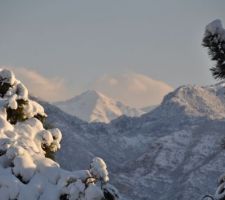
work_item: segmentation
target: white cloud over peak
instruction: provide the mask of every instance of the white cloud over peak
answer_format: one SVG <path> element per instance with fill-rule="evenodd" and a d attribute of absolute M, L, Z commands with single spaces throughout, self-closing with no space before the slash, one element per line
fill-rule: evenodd
<path fill-rule="evenodd" d="M 86 89 L 93 89 L 98 91 L 116 100 L 118 100 L 128 105 L 133 107 L 140 108 L 148 106 L 160 104 L 160 103 L 165 95 L 173 90 L 171 86 L 162 81 L 155 80 L 143 74 L 131 73 L 126 74 L 115 75 L 105 75 L 99 78 L 88 86 L 87 85 Z M 31 94 L 40 98 L 51 102 L 65 100 L 70 98 L 74 95 L 74 89 L 67 86 L 62 78 L 54 77 L 48 77 L 34 70 L 22 67 L 10 67 L 0 66 L 0 68 L 7 68 L 12 69 L 18 79 L 22 81 L 26 86 L 29 90 Z M 80 86 L 78 90 L 82 91 Z"/>
<path fill-rule="evenodd" d="M 63 79 L 55 77 L 47 77 L 33 70 L 25 68 L 11 67 L 5 67 L 7 68 L 12 69 L 18 79 L 22 81 L 26 86 L 32 95 L 48 101 L 53 101 L 64 100 L 70 97 L 69 95 L 69 91 L 64 82 Z M 4 67 L 0 67 L 3 68 L 5 68 Z"/>
<path fill-rule="evenodd" d="M 91 84 L 88 88 L 97 90 L 113 98 L 123 102 L 129 105 L 134 107 L 138 107 L 138 108 L 152 105 L 156 105 L 160 103 L 165 95 L 173 90 L 171 86 L 162 81 L 156 80 L 142 74 L 131 73 L 127 74 L 123 74 L 115 76 L 108 75 L 104 75 Z"/>

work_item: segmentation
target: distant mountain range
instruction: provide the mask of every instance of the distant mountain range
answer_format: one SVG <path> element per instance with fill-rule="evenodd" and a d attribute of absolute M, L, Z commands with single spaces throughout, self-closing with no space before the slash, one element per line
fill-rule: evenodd
<path fill-rule="evenodd" d="M 180 87 L 166 96 L 160 106 L 159 106 L 152 111 L 139 117 L 131 117 L 123 116 L 115 120 L 108 124 L 98 123 L 88 123 L 65 113 L 56 107 L 45 102 L 41 102 L 45 109 L 48 115 L 48 123 L 61 129 L 63 134 L 62 147 L 61 151 L 57 154 L 57 158 L 62 167 L 69 169 L 81 169 L 88 165 L 93 156 L 99 156 L 106 160 L 113 184 L 121 191 L 124 200 L 150 200 L 154 199 L 161 200 L 182 200 L 199 199 L 206 194 L 215 192 L 218 177 L 225 172 L 225 150 L 223 145 L 225 136 L 225 83 L 220 83 L 215 85 L 206 87 L 189 85 Z"/>
<path fill-rule="evenodd" d="M 145 113 L 145 111 L 140 109 L 133 108 L 122 103 L 118 101 L 116 101 L 97 91 L 93 90 L 89 90 L 85 92 L 68 100 L 54 103 L 59 108 L 67 113 L 77 117 L 85 121 L 90 122 L 101 122 L 108 123 L 113 120 L 123 115 L 134 117 L 135 116 L 139 116 Z"/>

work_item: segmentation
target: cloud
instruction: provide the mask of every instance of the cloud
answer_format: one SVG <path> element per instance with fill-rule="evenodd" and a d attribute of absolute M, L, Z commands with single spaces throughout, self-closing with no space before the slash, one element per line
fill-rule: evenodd
<path fill-rule="evenodd" d="M 123 102 L 131 106 L 135 107 L 139 107 L 139 108 L 152 105 L 156 105 L 160 103 L 165 95 L 173 90 L 171 86 L 163 82 L 164 81 L 155 80 L 145 75 L 133 73 L 125 74 L 115 76 L 105 75 L 94 82 L 88 88 L 97 90 L 113 98 Z"/>
<path fill-rule="evenodd" d="M 52 102 L 53 101 L 65 100 L 65 99 L 69 98 L 69 91 L 64 82 L 63 79 L 61 79 L 56 77 L 50 78 L 43 75 L 33 70 L 25 68 L 9 67 L 6 68 L 12 69 L 18 79 L 22 81 L 28 89 L 30 94 L 31 94 L 42 99 Z"/>
<path fill-rule="evenodd" d="M 163 81 L 155 80 L 143 74 L 131 73 L 114 76 L 106 75 L 101 77 L 89 85 L 86 89 L 92 89 L 100 91 L 108 96 L 125 103 L 131 106 L 140 108 L 152 105 L 156 105 L 160 103 L 166 94 L 174 89 Z M 64 100 L 71 98 L 71 94 L 73 94 L 67 86 L 62 78 L 52 77 L 48 77 L 28 68 L 16 67 L 10 67 L 0 66 L 2 68 L 8 68 L 13 70 L 17 78 L 23 82 L 29 90 L 30 94 L 51 102 L 57 101 Z"/>

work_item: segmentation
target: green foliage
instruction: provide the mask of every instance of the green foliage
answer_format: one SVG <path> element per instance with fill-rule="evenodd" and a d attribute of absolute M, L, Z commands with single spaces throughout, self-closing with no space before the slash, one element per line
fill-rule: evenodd
<path fill-rule="evenodd" d="M 53 160 L 56 161 L 54 148 L 53 147 L 54 144 L 49 145 L 51 146 L 43 145 L 42 148 L 46 153 L 45 155 L 48 159 L 49 158 Z M 46 117 L 44 117 L 40 115 L 38 116 L 40 117 L 36 117 L 41 121 L 42 121 L 44 129 L 48 130 L 49 129 L 53 129 L 54 127 L 53 125 L 47 122 L 46 121 Z"/>
<path fill-rule="evenodd" d="M 116 200 L 118 197 L 119 199 L 118 195 L 113 194 L 109 191 L 106 189 L 104 189 L 103 192 L 105 199 L 106 200 Z"/>
<path fill-rule="evenodd" d="M 222 38 L 221 40 L 221 35 L 217 34 L 208 34 L 203 38 L 203 42 L 202 44 L 203 46 L 208 48 L 208 53 L 211 58 L 211 60 L 216 62 L 215 66 L 210 69 L 214 78 L 217 79 L 225 79 L 225 42 Z"/>
<path fill-rule="evenodd" d="M 60 196 L 60 200 L 69 200 L 68 194 L 63 194 Z"/>
<path fill-rule="evenodd" d="M 8 107 L 6 111 L 7 111 L 7 120 L 12 124 L 16 124 L 17 122 L 26 121 L 24 120 L 28 119 L 24 111 L 24 105 L 25 107 L 28 103 L 29 102 L 22 99 L 21 99 L 17 100 L 18 107 L 16 108 L 18 109 L 13 109 L 9 107 Z M 36 114 L 38 115 L 33 116 L 42 122 L 44 124 L 46 117 L 40 114 Z"/>
<path fill-rule="evenodd" d="M 22 100 L 17 100 L 18 107 L 16 108 L 18 109 L 12 109 L 8 107 L 6 111 L 7 111 L 7 120 L 12 124 L 16 124 L 18 122 L 24 121 L 29 118 L 27 118 L 24 112 L 24 106 L 28 104 L 28 101 Z M 55 156 L 54 147 L 53 145 L 55 144 L 53 144 L 49 146 L 43 145 L 42 147 L 45 152 L 46 152 L 45 156 L 55 161 Z M 49 128 L 48 129 L 52 127 L 50 124 L 45 123 L 45 121 L 46 117 L 42 115 L 38 114 L 34 116 L 36 118 L 42 122 L 45 129 Z"/>
<path fill-rule="evenodd" d="M 29 182 L 23 180 L 23 177 L 20 175 L 15 176 L 23 183 L 26 184 Z"/>
<path fill-rule="evenodd" d="M 50 144 L 50 146 L 44 145 L 43 144 L 42 148 L 45 152 L 45 157 L 52 159 L 54 161 L 56 161 L 55 154 L 54 150 L 53 152 L 51 146 Z"/>
<path fill-rule="evenodd" d="M 27 118 L 24 112 L 24 106 L 27 105 L 28 101 L 27 101 L 20 99 L 21 100 L 17 100 L 18 107 L 16 108 L 18 109 L 12 109 L 8 107 L 6 111 L 7 111 L 7 120 L 12 124 L 16 124 L 19 120 L 19 122 L 24 121 L 27 119 Z"/>
<path fill-rule="evenodd" d="M 45 155 L 46 157 L 51 159 L 55 161 L 56 161 L 55 154 L 51 145 L 49 146 L 43 145 L 42 148 L 46 153 Z M 47 122 L 46 122 L 45 118 L 46 120 L 45 116 L 43 121 L 41 120 L 39 121 L 42 121 L 43 125 L 43 126 L 46 130 L 54 128 L 55 127 L 51 124 Z M 43 116 L 40 118 L 43 119 Z"/>
<path fill-rule="evenodd" d="M 0 156 L 2 156 L 6 154 L 6 151 L 4 150 L 0 150 Z"/>
<path fill-rule="evenodd" d="M 46 117 L 40 114 L 38 114 L 33 117 L 37 118 L 40 122 L 41 120 L 42 124 L 44 124 Z"/>
<path fill-rule="evenodd" d="M 47 123 L 45 119 L 43 123 L 42 121 L 44 127 L 46 130 L 55 128 L 53 125 L 48 122 Z"/>
<path fill-rule="evenodd" d="M 29 118 L 25 112 L 25 107 L 28 106 L 29 100 L 19 99 L 16 100 L 17 104 L 17 108 L 15 109 L 9 108 L 11 107 L 6 107 L 7 119 L 11 124 L 16 124 L 17 122 L 21 122 L 26 120 Z M 2 78 L 0 75 L 0 97 L 5 98 L 9 97 L 5 95 L 12 87 L 17 86 L 13 84 L 11 80 L 12 79 L 14 75 L 9 73 L 6 73 L 7 71 L 8 70 L 4 71 Z M 55 156 L 54 154 L 57 149 L 54 143 L 53 142 L 50 146 L 44 145 L 42 147 L 45 152 L 46 152 L 45 156 L 53 160 L 55 160 Z M 46 116 L 38 113 L 34 117 L 40 121 L 42 122 L 44 128 L 47 129 L 53 128 L 51 125 L 51 124 L 46 123 Z M 22 91 L 20 91 L 21 89 L 21 84 L 20 87 L 15 87 L 14 89 L 15 94 L 19 96 Z M 0 151 L 0 156 L 4 154 L 5 152 Z"/>
<path fill-rule="evenodd" d="M 0 81 L 0 93 L 1 97 L 5 97 L 4 96 L 9 89 L 9 88 L 13 86 L 8 83 L 5 83 Z"/>

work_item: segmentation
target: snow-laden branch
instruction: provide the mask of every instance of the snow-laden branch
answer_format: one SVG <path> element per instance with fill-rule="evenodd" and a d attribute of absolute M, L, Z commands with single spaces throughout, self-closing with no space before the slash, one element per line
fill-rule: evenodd
<path fill-rule="evenodd" d="M 62 136 L 60 130 L 56 128 L 46 130 L 43 125 L 43 118 L 47 117 L 42 106 L 36 102 L 29 99 L 28 95 L 28 91 L 24 85 L 18 80 L 17 80 L 12 72 L 3 68 L 0 72 L 0 91 L 1 95 L 0 102 L 0 200 L 9 200 L 13 199 L 20 200 L 103 200 L 101 199 L 115 200 L 119 198 L 117 190 L 108 183 L 109 179 L 108 174 L 107 167 L 104 161 L 100 158 L 94 158 L 88 170 L 75 171 L 71 172 L 60 168 L 59 164 L 46 156 L 46 151 L 56 152 L 60 147 L 60 143 Z"/>

